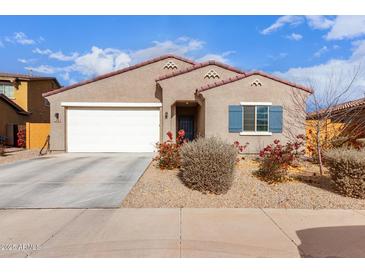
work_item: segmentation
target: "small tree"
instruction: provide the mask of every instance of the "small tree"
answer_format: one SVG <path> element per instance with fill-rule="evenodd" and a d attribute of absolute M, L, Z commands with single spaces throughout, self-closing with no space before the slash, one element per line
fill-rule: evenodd
<path fill-rule="evenodd" d="M 359 64 L 345 74 L 342 70 L 333 71 L 327 75 L 325 79 L 321 78 L 322 84 L 312 80 L 307 80 L 313 92 L 307 102 L 307 97 L 300 93 L 294 91 L 292 97 L 295 107 L 289 109 L 290 115 L 300 119 L 293 119 L 294 123 L 288 126 L 289 130 L 298 127 L 307 127 L 309 123 L 312 130 L 307 130 L 307 142 L 313 142 L 309 148 L 312 155 L 314 155 L 319 166 L 319 172 L 323 176 L 323 152 L 334 146 L 336 141 L 342 140 L 337 146 L 357 139 L 364 131 L 365 119 L 359 119 L 362 108 L 338 108 L 339 103 L 347 101 L 355 87 L 362 67 Z M 298 121 L 305 121 L 305 124 L 298 124 Z M 312 111 L 307 116 L 307 108 Z"/>

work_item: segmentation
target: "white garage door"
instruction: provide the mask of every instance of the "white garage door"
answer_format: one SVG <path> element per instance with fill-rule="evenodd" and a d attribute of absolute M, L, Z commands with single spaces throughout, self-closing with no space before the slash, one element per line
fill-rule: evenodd
<path fill-rule="evenodd" d="M 160 113 L 158 108 L 67 108 L 67 148 L 68 152 L 150 152 L 155 151 L 155 145 L 159 140 L 159 136 L 160 132 L 159 127 Z"/>

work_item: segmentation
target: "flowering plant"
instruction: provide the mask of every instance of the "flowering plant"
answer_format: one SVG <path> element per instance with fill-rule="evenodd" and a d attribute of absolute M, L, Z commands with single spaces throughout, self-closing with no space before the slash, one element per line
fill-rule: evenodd
<path fill-rule="evenodd" d="M 301 155 L 304 155 L 305 151 L 304 147 L 304 135 L 298 135 L 294 142 L 289 141 L 284 145 L 281 144 L 280 140 L 274 140 L 273 144 L 271 144 L 262 149 L 259 154 L 260 160 L 260 165 L 257 174 L 261 177 L 267 181 L 271 182 L 280 181 L 286 177 L 288 168 L 291 166 L 295 166 L 297 162 Z"/>
<path fill-rule="evenodd" d="M 17 146 L 20 147 L 24 148 L 26 145 L 25 141 L 26 135 L 25 129 L 20 129 L 17 134 Z"/>
<path fill-rule="evenodd" d="M 158 143 L 157 146 L 158 152 L 158 156 L 155 157 L 155 159 L 158 163 L 158 167 L 161 169 L 170 169 L 179 168 L 180 166 L 180 147 L 186 142 L 185 135 L 185 131 L 183 130 L 179 130 L 177 134 L 177 136 L 175 142 L 173 142 L 173 135 L 171 131 L 167 132 L 168 140 L 162 143 Z"/>
<path fill-rule="evenodd" d="M 250 143 L 246 142 L 245 145 L 241 145 L 239 141 L 235 141 L 233 144 L 233 146 L 237 149 L 239 153 L 241 153 L 246 149 L 249 144 Z"/>

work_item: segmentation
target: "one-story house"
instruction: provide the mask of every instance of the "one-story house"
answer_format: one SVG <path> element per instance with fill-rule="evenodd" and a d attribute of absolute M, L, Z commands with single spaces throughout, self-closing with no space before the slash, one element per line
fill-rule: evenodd
<path fill-rule="evenodd" d="M 197 137 L 218 136 L 230 142 L 250 143 L 247 151 L 255 153 L 275 139 L 288 140 L 289 125 L 297 122 L 302 125 L 295 129 L 297 134 L 305 134 L 305 116 L 299 122 L 287 110 L 295 107 L 291 96 L 296 93 L 305 98 L 311 93 L 310 89 L 262 72 L 247 72 L 216 61 L 198 63 L 185 58 L 173 55 L 165 55 L 160 57 L 150 60 L 82 82 L 48 92 L 43 95 L 50 101 L 51 129 L 51 150 L 74 152 L 138 152 L 155 151 L 155 143 L 167 140 L 166 132 L 171 131 L 175 137 L 178 130 L 184 129 L 189 140 Z"/>

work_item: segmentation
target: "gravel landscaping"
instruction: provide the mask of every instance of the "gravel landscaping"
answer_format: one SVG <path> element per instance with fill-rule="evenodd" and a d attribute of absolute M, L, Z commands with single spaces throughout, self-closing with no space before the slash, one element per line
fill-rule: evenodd
<path fill-rule="evenodd" d="M 185 207 L 198 208 L 258 208 L 304 208 L 311 209 L 332 208 L 365 209 L 365 200 L 351 198 L 345 197 L 335 192 L 332 187 L 328 175 L 321 177 L 313 174 L 319 171 L 312 163 L 304 162 L 301 167 L 290 171 L 290 174 L 293 179 L 287 182 L 270 185 L 252 175 L 252 171 L 257 170 L 257 163 L 252 160 L 242 160 L 237 166 L 235 173 L 235 178 L 231 189 L 225 194 L 220 195 L 208 194 L 203 194 L 197 191 L 194 191 L 184 186 L 178 176 L 178 170 L 161 170 L 156 167 L 156 162 L 152 163 L 138 182 L 130 192 L 124 201 L 121 207 L 138 208 L 149 208 L 164 207 L 181 208 Z"/>
<path fill-rule="evenodd" d="M 39 157 L 39 149 L 31 150 L 20 149 L 14 148 L 9 148 L 5 150 L 5 154 L 4 156 L 0 156 L 0 164 L 3 164 L 15 162 L 21 160 L 25 160 L 34 158 Z"/>

